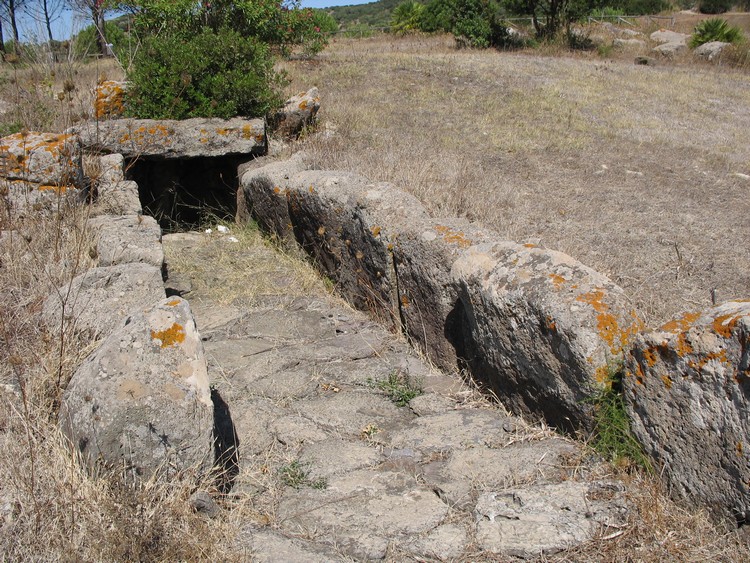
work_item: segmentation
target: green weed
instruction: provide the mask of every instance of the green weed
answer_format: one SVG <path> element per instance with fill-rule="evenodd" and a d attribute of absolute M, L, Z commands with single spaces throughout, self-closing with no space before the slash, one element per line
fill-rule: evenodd
<path fill-rule="evenodd" d="M 303 487 L 309 487 L 315 489 L 323 489 L 327 488 L 327 480 L 324 478 L 310 479 L 309 475 L 310 473 L 309 464 L 300 462 L 296 460 L 286 465 L 282 466 L 279 470 L 279 474 L 282 482 L 286 485 L 298 490 Z"/>
<path fill-rule="evenodd" d="M 623 373 L 622 366 L 620 362 L 609 365 L 609 380 L 607 385 L 588 401 L 594 406 L 594 419 L 595 423 L 591 442 L 592 448 L 603 457 L 617 466 L 626 468 L 633 467 L 640 467 L 650 474 L 653 473 L 653 467 L 648 457 L 643 450 L 641 445 L 632 433 L 629 416 L 626 411 L 622 390 L 622 381 Z"/>
<path fill-rule="evenodd" d="M 414 398 L 423 393 L 421 382 L 410 377 L 399 370 L 394 370 L 389 374 L 387 379 L 377 381 L 370 378 L 367 381 L 370 386 L 377 388 L 384 392 L 397 406 L 405 406 Z"/>

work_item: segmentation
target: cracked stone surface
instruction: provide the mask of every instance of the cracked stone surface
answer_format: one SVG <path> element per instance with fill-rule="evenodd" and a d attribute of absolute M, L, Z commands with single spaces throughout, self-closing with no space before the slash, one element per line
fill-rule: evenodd
<path fill-rule="evenodd" d="M 489 560 L 542 557 L 614 532 L 628 517 L 623 485 L 604 479 L 602 469 L 577 443 L 510 415 L 500 406 L 489 401 L 454 374 L 445 374 L 421 360 L 398 335 L 393 335 L 330 294 L 273 296 L 248 302 L 217 303 L 216 295 L 194 289 L 185 296 L 191 303 L 205 347 L 212 384 L 229 407 L 238 440 L 239 468 L 230 494 L 252 506 L 252 515 L 235 541 L 240 550 L 257 561 Z M 167 263 L 187 260 L 191 252 L 198 261 L 211 255 L 211 242 L 198 242 L 203 233 L 164 236 Z M 398 394 L 407 384 L 423 393 L 397 404 Z M 273 261 L 273 249 L 248 248 L 237 252 L 268 252 Z M 176 273 L 190 278 L 189 266 Z"/>

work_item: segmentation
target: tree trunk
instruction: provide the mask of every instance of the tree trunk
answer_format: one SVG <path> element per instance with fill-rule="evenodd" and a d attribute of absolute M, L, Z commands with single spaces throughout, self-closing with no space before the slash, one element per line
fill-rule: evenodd
<path fill-rule="evenodd" d="M 107 41 L 105 33 L 105 24 L 103 10 L 99 2 L 94 2 L 91 7 L 93 23 L 97 31 L 97 44 L 100 54 L 106 57 L 109 55 L 107 45 Z"/>
<path fill-rule="evenodd" d="M 13 34 L 14 46 L 13 44 L 14 53 L 18 54 L 19 50 L 19 34 L 16 17 L 16 0 L 9 0 L 8 5 L 8 10 Z"/>
<path fill-rule="evenodd" d="M 2 20 L 0 17 L 0 53 L 4 54 L 6 53 L 5 49 L 4 40 L 4 36 L 2 24 Z"/>
<path fill-rule="evenodd" d="M 42 4 L 43 8 L 44 18 L 50 44 L 50 48 L 53 41 L 54 41 L 52 32 L 51 27 L 51 17 L 48 4 L 49 0 L 43 0 Z"/>

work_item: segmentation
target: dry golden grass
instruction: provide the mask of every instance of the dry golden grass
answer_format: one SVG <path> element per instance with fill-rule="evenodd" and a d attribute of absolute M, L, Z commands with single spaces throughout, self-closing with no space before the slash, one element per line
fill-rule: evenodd
<path fill-rule="evenodd" d="M 628 61 L 603 61 L 594 52 L 565 57 L 546 57 L 528 52 L 456 51 L 450 37 L 382 37 L 363 40 L 338 40 L 315 61 L 287 63 L 295 91 L 318 85 L 323 98 L 319 130 L 302 143 L 317 167 L 353 170 L 374 180 L 388 181 L 420 198 L 435 215 L 460 215 L 484 224 L 508 239 L 539 242 L 549 248 L 564 251 L 604 273 L 624 287 L 645 319 L 655 326 L 684 310 L 698 310 L 711 304 L 712 289 L 718 301 L 747 297 L 750 291 L 748 232 L 750 173 L 750 75 L 704 64 L 637 66 Z"/>

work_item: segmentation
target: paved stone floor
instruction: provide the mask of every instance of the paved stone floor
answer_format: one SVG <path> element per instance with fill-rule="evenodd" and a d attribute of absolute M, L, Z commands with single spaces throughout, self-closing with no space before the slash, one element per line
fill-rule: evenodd
<path fill-rule="evenodd" d="M 288 283 L 296 277 L 291 261 L 281 260 L 271 246 L 232 243 L 227 236 L 185 233 L 165 236 L 164 244 L 173 282 L 191 303 L 205 345 L 212 383 L 231 413 L 238 443 L 237 468 L 230 493 L 250 502 L 252 514 L 237 539 L 257 561 L 440 560 L 529 557 L 558 552 L 594 538 L 614 534 L 625 522 L 628 512 L 622 484 L 605 477 L 606 472 L 579 444 L 512 416 L 463 381 L 459 374 L 442 374 L 420 359 L 400 337 L 389 333 L 320 287 L 300 292 Z M 237 285 L 254 283 L 263 275 L 283 290 L 231 296 Z"/>

